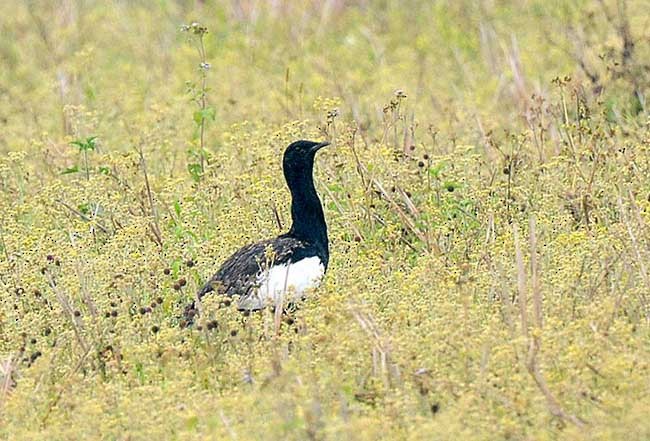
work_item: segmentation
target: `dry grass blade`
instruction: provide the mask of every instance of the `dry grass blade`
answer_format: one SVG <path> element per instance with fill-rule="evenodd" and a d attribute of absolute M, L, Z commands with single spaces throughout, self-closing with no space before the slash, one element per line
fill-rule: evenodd
<path fill-rule="evenodd" d="M 153 220 L 149 225 L 152 232 L 155 238 L 154 241 L 162 250 L 163 245 L 162 236 L 159 224 L 158 215 L 157 211 L 154 204 L 153 196 L 150 185 L 148 176 L 146 163 L 143 152 L 142 148 L 139 148 L 138 150 L 140 161 L 140 165 L 143 173 L 151 215 Z"/>
<path fill-rule="evenodd" d="M 336 207 L 340 214 L 346 213 L 339 201 L 326 185 L 323 185 L 322 188 Z M 347 224 L 353 231 L 356 237 L 363 238 L 362 234 L 358 227 L 351 222 L 347 222 Z"/>
<path fill-rule="evenodd" d="M 74 311 L 67 296 L 59 289 L 52 275 L 49 271 L 46 271 L 46 275 L 49 285 L 63 309 L 66 316 L 71 324 L 77 340 L 82 349 L 87 352 L 89 347 L 85 340 L 80 326 L 74 314 Z"/>
<path fill-rule="evenodd" d="M 274 335 L 279 336 L 282 318 L 287 297 L 288 281 L 290 265 L 287 265 L 285 276 L 283 289 L 280 293 L 279 297 L 275 299 L 274 304 L 275 304 L 274 317 Z"/>
<path fill-rule="evenodd" d="M 541 337 L 543 325 L 542 297 L 537 264 L 537 244 L 535 219 L 531 217 L 529 225 L 530 231 L 530 241 L 532 284 L 532 293 L 534 309 L 534 329 L 529 335 L 527 328 L 521 329 L 528 342 L 528 354 L 526 365 L 528 371 L 545 398 L 549 412 L 553 415 L 580 427 L 584 427 L 586 423 L 581 419 L 567 412 L 562 408 L 550 389 L 541 371 L 539 361 L 539 354 L 541 350 Z M 525 297 L 526 281 L 526 276 L 519 239 L 518 227 L 514 223 L 513 228 L 515 242 L 520 302 L 520 312 L 522 316 L 522 326 L 527 323 L 525 303 L 521 303 L 522 293 Z"/>
<path fill-rule="evenodd" d="M 398 215 L 406 227 L 410 231 L 424 244 L 427 250 L 431 251 L 431 245 L 427 235 L 420 230 L 415 224 L 415 223 L 402 209 L 397 203 L 388 193 L 377 179 L 372 178 L 371 182 L 381 194 L 384 199 L 388 202 Z M 439 253 L 436 245 L 434 249 Z"/>
<path fill-rule="evenodd" d="M 646 289 L 650 289 L 650 280 L 647 269 L 645 265 L 644 257 L 641 252 L 641 248 L 628 215 L 628 213 L 623 203 L 620 192 L 619 192 L 617 201 L 620 214 L 622 220 L 625 225 L 630 241 L 631 246 L 634 253 L 634 258 L 631 260 L 638 265 L 639 271 Z M 650 309 L 648 305 L 647 298 L 643 290 L 639 290 L 639 297 L 645 316 L 646 320 L 650 320 Z"/>
<path fill-rule="evenodd" d="M 391 359 L 391 353 L 390 344 L 387 339 L 383 336 L 378 326 L 372 317 L 355 305 L 350 305 L 349 309 L 355 319 L 372 340 L 373 344 L 373 367 L 376 374 L 380 374 L 386 385 L 391 384 L 393 380 L 400 381 L 400 371 L 398 367 Z"/>
<path fill-rule="evenodd" d="M 529 222 L 529 227 L 531 258 L 530 256 L 531 264 L 531 276 L 533 299 L 533 303 L 535 322 L 535 326 L 539 329 L 541 329 L 543 325 L 542 302 L 541 290 L 538 272 L 537 253 L 536 221 L 534 217 L 530 217 Z"/>
<path fill-rule="evenodd" d="M 78 216 L 82 219 L 87 222 L 92 222 L 93 220 L 89 217 L 74 208 L 62 200 L 58 200 L 57 202 L 64 207 L 74 214 Z M 106 227 L 101 224 L 97 222 L 93 222 L 93 225 L 97 226 L 101 231 L 107 234 L 109 233 L 109 231 Z"/>
<path fill-rule="evenodd" d="M 526 283 L 526 274 L 520 242 L 519 235 L 519 227 L 515 222 L 513 225 L 513 231 L 515 247 L 515 253 L 517 273 L 518 302 L 520 314 L 522 335 L 527 338 L 528 334 L 527 300 Z"/>
<path fill-rule="evenodd" d="M 80 370 L 85 363 L 87 358 L 91 352 L 91 348 L 87 348 L 89 349 L 85 349 L 84 354 L 80 358 L 74 368 L 67 373 L 60 385 L 58 391 L 48 406 L 44 416 L 42 420 L 42 425 L 45 426 L 53 410 L 57 405 L 66 389 L 70 384 L 70 378 Z"/>
<path fill-rule="evenodd" d="M 0 362 L 0 409 L 2 409 L 6 398 L 9 394 L 11 390 L 15 387 L 14 373 L 16 369 L 16 365 L 18 360 L 14 358 L 13 354 L 9 354 L 6 359 Z"/>

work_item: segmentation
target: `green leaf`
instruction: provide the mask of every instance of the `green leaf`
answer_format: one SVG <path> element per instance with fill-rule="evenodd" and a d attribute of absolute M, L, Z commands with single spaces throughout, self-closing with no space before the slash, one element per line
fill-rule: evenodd
<path fill-rule="evenodd" d="M 199 125 L 205 120 L 209 119 L 214 121 L 216 117 L 216 113 L 214 108 L 210 107 L 204 109 L 195 111 L 193 117 L 196 124 Z"/>
<path fill-rule="evenodd" d="M 343 191 L 343 187 L 339 184 L 333 183 L 328 185 L 329 190 L 333 193 L 340 193 Z"/>
<path fill-rule="evenodd" d="M 184 237 L 185 233 L 185 229 L 182 226 L 178 225 L 176 226 L 175 226 L 173 230 L 176 238 L 179 240 L 180 240 Z"/>
<path fill-rule="evenodd" d="M 78 205 L 78 211 L 84 214 L 89 214 L 90 210 L 90 205 L 86 203 Z"/>
<path fill-rule="evenodd" d="M 442 171 L 445 167 L 447 165 L 443 162 L 439 162 L 441 163 L 436 164 L 429 168 L 428 172 L 431 177 L 435 178 L 439 178 Z"/>
<path fill-rule="evenodd" d="M 79 148 L 79 151 L 86 151 L 95 150 L 96 146 L 96 141 L 97 137 L 96 136 L 92 136 L 85 139 L 78 139 L 74 141 L 70 142 L 70 144 Z"/>
<path fill-rule="evenodd" d="M 110 175 L 111 173 L 110 168 L 107 166 L 100 166 L 99 168 L 99 172 L 102 174 L 106 175 Z"/>
<path fill-rule="evenodd" d="M 79 172 L 79 167 L 78 165 L 74 165 L 73 167 L 68 168 L 61 172 L 62 175 L 75 173 Z"/>
<path fill-rule="evenodd" d="M 175 201 L 174 202 L 174 209 L 176 213 L 176 215 L 180 217 L 181 213 L 181 206 L 178 200 L 177 200 Z"/>
<path fill-rule="evenodd" d="M 188 171 L 192 177 L 198 183 L 201 179 L 202 174 L 201 169 L 201 165 L 197 163 L 191 163 L 187 165 Z"/>
<path fill-rule="evenodd" d="M 185 423 L 186 429 L 189 431 L 193 431 L 197 428 L 199 423 L 199 419 L 197 415 L 193 415 L 187 418 L 186 417 Z"/>
<path fill-rule="evenodd" d="M 182 263 L 180 260 L 181 259 L 176 259 L 172 262 L 171 267 L 172 273 L 174 278 L 177 278 L 180 272 L 181 267 Z"/>

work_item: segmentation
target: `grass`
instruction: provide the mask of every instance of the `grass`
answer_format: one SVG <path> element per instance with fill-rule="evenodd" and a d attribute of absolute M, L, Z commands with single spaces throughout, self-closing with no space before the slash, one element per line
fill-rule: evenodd
<path fill-rule="evenodd" d="M 60 2 L 10 4 L 13 14 L 1 17 L 0 92 L 0 438 L 7 439 L 523 439 L 650 439 L 650 268 L 650 124 L 645 101 L 650 83 L 648 33 L 643 1 L 518 2 L 276 2 Z M 294 316 L 294 323 L 279 323 L 271 312 L 244 317 L 211 297 L 202 302 L 202 321 L 192 331 L 178 327 L 183 306 L 229 254 L 246 243 L 275 235 L 290 224 L 288 193 L 280 171 L 282 150 L 299 138 L 333 141 L 318 157 L 315 174 L 329 226 L 332 255 L 325 283 Z"/>

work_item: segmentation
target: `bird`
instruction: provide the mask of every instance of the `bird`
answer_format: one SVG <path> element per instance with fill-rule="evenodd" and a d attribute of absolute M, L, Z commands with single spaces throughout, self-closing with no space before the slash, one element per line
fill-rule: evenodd
<path fill-rule="evenodd" d="M 289 231 L 274 238 L 244 246 L 229 257 L 197 293 L 198 300 L 213 291 L 226 296 L 224 303 L 230 304 L 230 298 L 238 296 L 237 309 L 244 312 L 258 311 L 268 306 L 275 308 L 286 302 L 294 304 L 302 299 L 308 291 L 318 287 L 327 270 L 329 261 L 329 246 L 327 226 L 322 205 L 314 185 L 313 170 L 316 153 L 331 143 L 300 140 L 292 143 L 285 150 L 282 163 L 284 177 L 291 195 L 291 214 L 292 224 Z M 190 327 L 198 313 L 196 300 L 185 307 L 183 324 Z"/>

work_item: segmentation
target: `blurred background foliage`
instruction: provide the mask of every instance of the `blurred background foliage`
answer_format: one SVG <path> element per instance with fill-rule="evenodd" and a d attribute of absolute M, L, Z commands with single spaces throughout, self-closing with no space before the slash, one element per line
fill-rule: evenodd
<path fill-rule="evenodd" d="M 0 436 L 10 439 L 530 439 L 648 439 L 650 399 L 650 269 L 650 134 L 646 100 L 650 86 L 650 43 L 648 5 L 644 0 L 512 1 L 93 1 L 0 1 L 0 324 Z M 203 321 L 192 331 L 177 327 L 183 304 L 230 253 L 245 243 L 277 234 L 290 223 L 287 193 L 280 170 L 281 153 L 288 143 L 299 138 L 330 139 L 334 144 L 318 157 L 315 175 L 330 227 L 332 261 L 323 287 L 285 324 L 266 313 L 244 317 L 207 299 Z"/>

